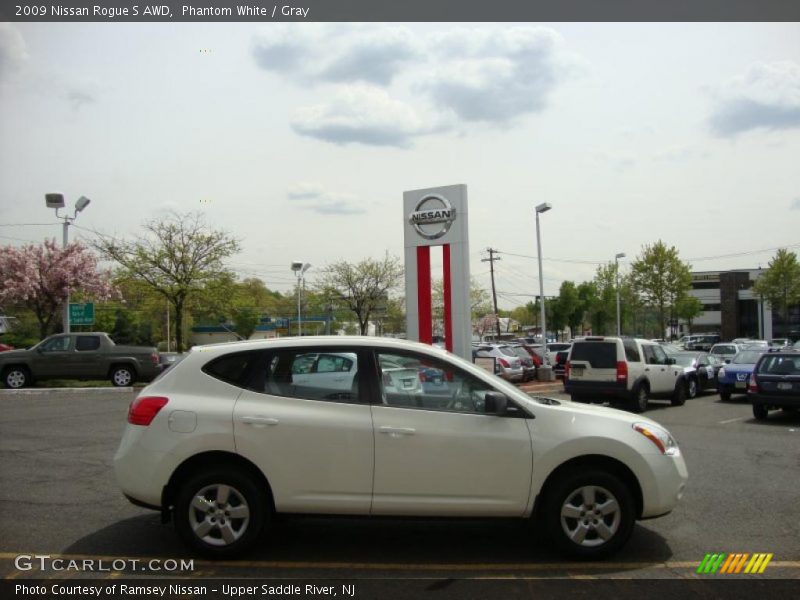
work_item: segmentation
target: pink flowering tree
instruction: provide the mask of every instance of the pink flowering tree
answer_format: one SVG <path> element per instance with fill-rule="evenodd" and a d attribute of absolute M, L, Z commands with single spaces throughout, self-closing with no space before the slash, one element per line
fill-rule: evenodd
<path fill-rule="evenodd" d="M 41 245 L 30 244 L 20 247 L 6 246 L 0 247 L 0 306 L 23 305 L 33 311 L 39 323 L 41 338 L 46 337 L 51 330 L 51 325 L 62 308 L 68 295 L 79 291 L 97 300 L 105 300 L 118 294 L 111 283 L 111 271 L 98 271 L 96 256 L 85 246 L 79 242 L 71 243 L 65 248 L 58 246 L 54 240 L 47 240 Z"/>

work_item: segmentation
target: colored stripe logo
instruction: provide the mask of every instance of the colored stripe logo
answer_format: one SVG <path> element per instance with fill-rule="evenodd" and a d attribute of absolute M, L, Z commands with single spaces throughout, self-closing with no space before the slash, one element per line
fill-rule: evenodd
<path fill-rule="evenodd" d="M 775 554 L 769 553 L 756 553 L 752 554 L 746 553 L 710 553 L 705 555 L 703 560 L 698 567 L 696 573 L 701 574 L 762 574 Z"/>

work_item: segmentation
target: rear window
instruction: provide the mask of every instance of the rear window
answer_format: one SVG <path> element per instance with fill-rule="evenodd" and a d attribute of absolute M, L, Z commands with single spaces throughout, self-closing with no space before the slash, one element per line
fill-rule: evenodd
<path fill-rule="evenodd" d="M 732 362 L 736 364 L 755 364 L 763 353 L 762 351 L 752 350 L 745 350 L 740 352 L 733 358 Z"/>
<path fill-rule="evenodd" d="M 800 356 L 767 355 L 758 367 L 758 373 L 762 374 L 777 375 L 800 375 Z"/>
<path fill-rule="evenodd" d="M 623 345 L 625 352 L 627 362 L 641 362 L 641 357 L 638 348 L 636 344 L 633 340 L 623 340 Z"/>
<path fill-rule="evenodd" d="M 216 359 L 204 366 L 202 370 L 209 375 L 230 384 L 242 387 L 245 386 L 246 379 L 254 362 L 258 355 L 258 352 L 240 352 L 242 353 L 229 354 Z"/>
<path fill-rule="evenodd" d="M 586 361 L 594 368 L 601 368 L 612 369 L 616 368 L 617 359 L 616 342 L 597 342 L 575 342 L 572 348 L 571 361 Z"/>

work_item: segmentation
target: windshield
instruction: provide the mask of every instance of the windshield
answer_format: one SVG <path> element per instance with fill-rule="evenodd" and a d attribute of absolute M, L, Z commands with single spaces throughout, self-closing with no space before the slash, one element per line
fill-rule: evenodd
<path fill-rule="evenodd" d="M 676 354 L 672 356 L 675 360 L 677 365 L 688 367 L 694 366 L 695 356 L 693 355 L 686 355 Z"/>
<path fill-rule="evenodd" d="M 755 364 L 763 353 L 764 352 L 753 350 L 745 350 L 736 355 L 732 361 L 732 363 L 737 364 Z"/>

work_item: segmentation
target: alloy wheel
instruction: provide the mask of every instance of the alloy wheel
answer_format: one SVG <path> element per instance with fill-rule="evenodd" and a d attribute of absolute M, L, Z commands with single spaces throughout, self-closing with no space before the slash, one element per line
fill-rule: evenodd
<path fill-rule="evenodd" d="M 574 543 L 583 547 L 598 547 L 612 539 L 619 529 L 621 521 L 621 509 L 619 503 L 613 494 L 603 487 L 591 485 L 585 485 L 575 490 L 567 496 L 561 508 L 561 527 L 568 538 Z"/>
<path fill-rule="evenodd" d="M 233 487 L 226 484 L 213 484 L 204 487 L 195 494 L 189 506 L 189 524 L 195 536 L 200 540 L 212 546 L 225 546 L 235 543 L 244 535 L 250 522 L 250 508 L 243 494 Z"/>

